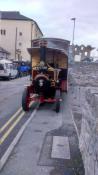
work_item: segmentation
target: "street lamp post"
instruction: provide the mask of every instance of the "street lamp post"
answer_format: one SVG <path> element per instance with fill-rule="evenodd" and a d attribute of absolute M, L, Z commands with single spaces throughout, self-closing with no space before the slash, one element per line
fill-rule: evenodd
<path fill-rule="evenodd" d="M 73 31 L 72 42 L 72 52 L 73 62 L 74 60 L 74 45 L 75 33 L 75 24 L 76 18 L 71 18 L 71 21 L 72 19 L 74 23 L 73 27 Z"/>
<path fill-rule="evenodd" d="M 16 26 L 15 38 L 15 59 L 16 61 L 16 56 L 17 44 L 17 28 Z"/>
<path fill-rule="evenodd" d="M 72 41 L 72 45 L 74 45 L 75 32 L 75 24 L 76 18 L 71 18 L 71 21 L 72 19 L 74 23 L 73 28 L 73 34 Z"/>

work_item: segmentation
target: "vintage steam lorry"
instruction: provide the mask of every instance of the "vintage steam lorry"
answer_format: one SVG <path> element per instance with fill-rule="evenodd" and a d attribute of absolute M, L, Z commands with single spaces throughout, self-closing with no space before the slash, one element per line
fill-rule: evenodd
<path fill-rule="evenodd" d="M 53 38 L 42 38 L 38 39 L 32 40 L 32 47 L 27 49 L 29 50 L 28 51 L 31 56 L 31 84 L 26 87 L 23 93 L 22 100 L 22 106 L 24 111 L 28 111 L 30 107 L 30 103 L 33 101 L 37 101 L 40 103 L 48 102 L 49 103 L 54 103 L 56 104 L 55 107 L 56 112 L 59 112 L 60 108 L 60 102 L 62 101 L 61 94 L 68 91 L 68 83 L 67 79 L 68 69 L 68 54 L 69 46 L 70 42 L 66 40 Z"/>

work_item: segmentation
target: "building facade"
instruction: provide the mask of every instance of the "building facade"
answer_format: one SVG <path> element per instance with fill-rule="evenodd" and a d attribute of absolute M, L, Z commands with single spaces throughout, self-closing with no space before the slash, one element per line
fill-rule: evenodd
<path fill-rule="evenodd" d="M 28 61 L 30 60 L 30 56 L 27 50 L 27 48 L 30 48 L 31 46 L 31 40 L 42 37 L 43 35 L 43 34 L 40 29 L 37 23 L 33 20 L 20 14 L 20 13 L 15 11 L 13 12 L 7 12 L 1 11 L 0 14 L 0 46 L 4 48 L 6 50 L 11 53 L 10 58 L 13 60 L 21 60 Z"/>
<path fill-rule="evenodd" d="M 0 48 L 0 59 L 9 59 L 10 57 L 10 53 L 1 47 Z"/>

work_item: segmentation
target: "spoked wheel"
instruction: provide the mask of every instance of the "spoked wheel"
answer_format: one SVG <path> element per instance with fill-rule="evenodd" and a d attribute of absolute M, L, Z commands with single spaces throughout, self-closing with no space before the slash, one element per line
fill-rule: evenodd
<path fill-rule="evenodd" d="M 30 95 L 27 88 L 26 88 L 23 93 L 22 98 L 22 107 L 24 111 L 28 111 L 29 110 L 30 96 Z"/>
<path fill-rule="evenodd" d="M 11 74 L 9 74 L 8 79 L 10 82 L 11 78 Z"/>
<path fill-rule="evenodd" d="M 60 101 L 57 101 L 56 104 L 56 113 L 59 113 L 60 109 Z"/>
<path fill-rule="evenodd" d="M 57 114 L 58 112 L 59 114 L 60 108 L 60 100 L 59 100 L 61 97 L 61 93 L 59 89 L 57 90 L 56 91 L 56 100 L 57 98 L 56 105 L 56 110 L 55 108 Z"/>

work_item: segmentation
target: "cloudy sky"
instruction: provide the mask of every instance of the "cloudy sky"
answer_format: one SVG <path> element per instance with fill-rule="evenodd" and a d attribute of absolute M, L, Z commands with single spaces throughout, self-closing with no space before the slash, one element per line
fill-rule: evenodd
<path fill-rule="evenodd" d="M 76 18 L 75 39 L 75 44 L 83 44 L 87 45 L 89 44 L 93 46 L 98 48 L 98 0 L 0 0 L 0 10 L 2 11 L 7 10 L 11 10 L 20 11 L 22 14 L 35 20 L 38 24 L 45 36 L 52 37 L 57 37 L 67 39 L 71 41 L 72 41 L 73 24 L 73 20 L 69 20 L 74 17 Z"/>

